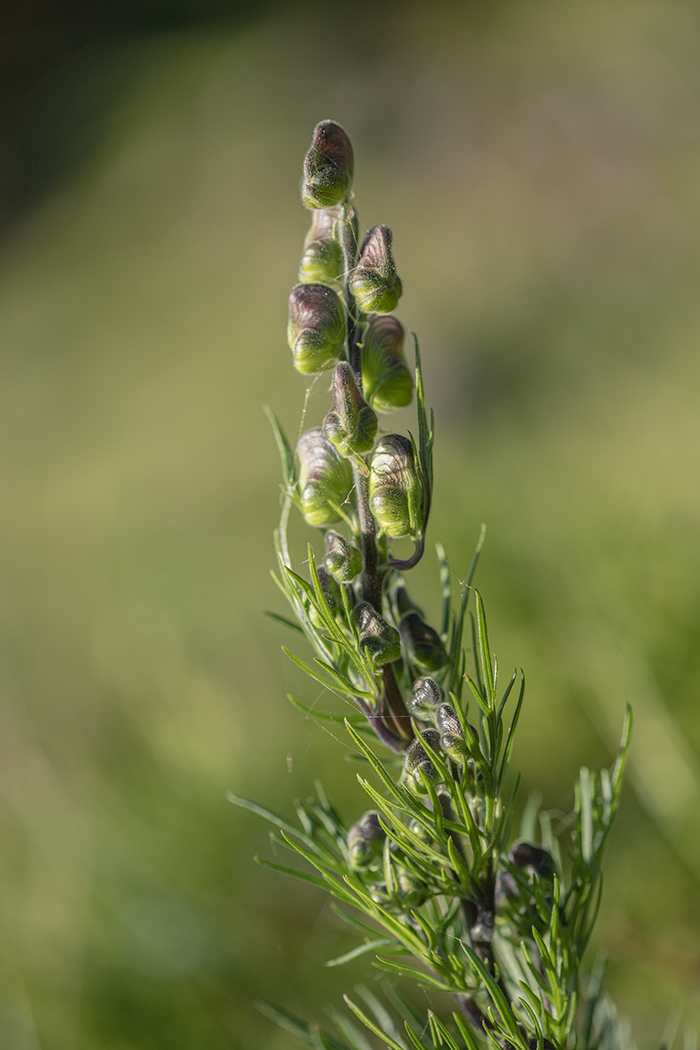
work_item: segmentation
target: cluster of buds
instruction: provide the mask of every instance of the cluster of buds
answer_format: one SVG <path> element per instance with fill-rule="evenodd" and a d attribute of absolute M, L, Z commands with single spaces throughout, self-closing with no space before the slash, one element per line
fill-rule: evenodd
<path fill-rule="evenodd" d="M 425 416 L 417 348 L 415 381 L 404 354 L 405 329 L 393 312 L 403 291 L 393 256 L 391 231 L 384 225 L 373 226 L 361 242 L 352 191 L 354 160 L 352 144 L 342 126 L 325 120 L 317 126 L 304 163 L 301 192 L 303 204 L 313 213 L 294 287 L 289 298 L 288 341 L 295 369 L 306 377 L 330 372 L 331 402 L 321 423 L 300 435 L 287 476 L 287 499 L 299 508 L 307 524 L 324 532 L 324 558 L 317 574 L 324 610 L 307 600 L 304 610 L 307 624 L 318 632 L 329 611 L 349 644 L 355 644 L 365 676 L 344 665 L 339 671 L 357 688 L 358 702 L 382 740 L 398 751 L 405 750 L 415 733 L 406 704 L 417 676 L 438 672 L 446 663 L 444 641 L 407 600 L 396 601 L 398 573 L 415 565 L 422 555 L 430 504 L 432 473 L 432 435 Z M 411 404 L 416 389 L 418 412 L 418 439 L 380 428 L 380 417 Z M 392 556 L 391 543 L 404 537 L 413 542 L 413 554 L 402 560 Z"/>

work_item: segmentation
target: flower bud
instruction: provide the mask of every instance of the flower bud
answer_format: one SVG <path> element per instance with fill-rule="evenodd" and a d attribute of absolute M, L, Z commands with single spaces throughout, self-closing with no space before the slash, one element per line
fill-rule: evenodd
<path fill-rule="evenodd" d="M 314 212 L 311 226 L 305 240 L 298 276 L 300 283 L 334 283 L 344 271 L 343 248 L 335 233 L 337 218 L 335 209 L 321 209 Z"/>
<path fill-rule="evenodd" d="M 326 533 L 325 539 L 326 551 L 324 563 L 327 570 L 339 583 L 347 583 L 353 580 L 362 570 L 362 556 L 360 551 L 337 532 L 330 530 Z"/>
<path fill-rule="evenodd" d="M 344 345 L 346 330 L 345 312 L 341 301 L 335 291 L 323 284 L 310 283 L 297 285 L 289 296 L 289 318 L 287 336 L 296 369 L 303 374 L 318 373 L 332 367 L 342 351 Z"/>
<path fill-rule="evenodd" d="M 334 397 L 331 409 L 324 421 L 323 428 L 326 435 L 342 456 L 363 455 L 372 449 L 378 426 L 377 416 L 363 398 L 359 390 L 351 366 L 346 362 L 341 362 L 336 365 L 333 378 L 333 387 Z"/>
<path fill-rule="evenodd" d="M 309 209 L 321 209 L 342 203 L 348 199 L 352 185 L 354 165 L 354 156 L 352 144 L 348 135 L 341 126 L 331 121 L 322 121 L 316 126 L 311 146 L 305 158 L 301 191 L 303 204 Z"/>
<path fill-rule="evenodd" d="M 352 472 L 349 463 L 338 455 L 319 427 L 303 433 L 297 444 L 296 453 L 299 462 L 298 489 L 303 515 L 308 524 L 317 527 L 323 527 L 341 520 L 341 515 L 337 509 L 347 500 L 353 484 Z"/>
<path fill-rule="evenodd" d="M 347 843 L 352 868 L 357 871 L 372 867 L 381 857 L 386 834 L 379 821 L 379 814 L 375 811 L 368 811 L 349 829 Z"/>
<path fill-rule="evenodd" d="M 340 589 L 337 582 L 324 566 L 319 566 L 317 570 L 318 579 L 322 592 L 332 614 L 335 615 L 339 612 L 341 605 Z M 319 630 L 325 628 L 325 624 L 322 618 L 317 612 L 313 605 L 310 605 L 308 610 L 309 618 L 313 625 Z"/>
<path fill-rule="evenodd" d="M 519 869 L 525 869 L 529 868 L 544 877 L 552 875 L 554 869 L 552 856 L 547 850 L 525 841 L 519 841 L 512 846 L 508 856 L 515 867 Z"/>
<path fill-rule="evenodd" d="M 370 507 L 383 532 L 393 538 L 408 536 L 415 537 L 422 524 L 423 494 L 420 479 L 416 468 L 414 451 L 410 440 L 401 435 L 393 434 L 385 437 L 377 444 L 371 462 L 369 483 Z"/>
<path fill-rule="evenodd" d="M 388 412 L 410 405 L 413 393 L 413 379 L 404 358 L 403 349 L 404 329 L 394 315 L 372 315 L 369 320 L 362 342 L 362 375 L 364 396 L 377 412 Z"/>
<path fill-rule="evenodd" d="M 367 602 L 360 602 L 353 611 L 360 638 L 360 645 L 377 667 L 397 660 L 401 658 L 400 640 L 398 632 Z"/>
<path fill-rule="evenodd" d="M 409 747 L 406 753 L 404 764 L 404 777 L 406 785 L 417 794 L 424 795 L 428 793 L 421 774 L 434 784 L 438 778 L 438 771 L 429 757 L 420 739 L 416 737 Z M 430 747 L 438 752 L 440 748 L 439 734 L 434 730 L 428 730 L 424 731 L 423 736 Z"/>
<path fill-rule="evenodd" d="M 437 712 L 437 726 L 440 733 L 440 740 L 443 751 L 456 761 L 462 761 L 467 751 L 467 747 L 459 718 L 451 705 L 445 703 L 439 706 Z"/>
<path fill-rule="evenodd" d="M 436 631 L 426 623 L 417 612 L 409 612 L 402 617 L 399 623 L 399 630 L 404 649 L 409 660 L 423 671 L 432 672 L 439 670 L 446 662 L 447 656 L 443 643 Z"/>
<path fill-rule="evenodd" d="M 438 707 L 443 701 L 443 691 L 432 678 L 426 676 L 417 678 L 414 682 L 412 692 L 406 702 L 409 712 L 413 717 L 423 721 L 435 721 Z"/>
<path fill-rule="evenodd" d="M 375 226 L 367 235 L 361 249 L 357 267 L 349 276 L 349 285 L 360 309 L 365 312 L 388 313 L 395 309 L 402 293 L 402 283 L 396 272 L 392 251 L 392 232 L 387 226 Z"/>
<path fill-rule="evenodd" d="M 417 877 L 415 873 L 403 867 L 399 867 L 396 874 L 396 879 L 402 907 L 405 909 L 414 909 L 420 907 L 426 900 L 429 895 L 429 889 L 423 881 Z"/>

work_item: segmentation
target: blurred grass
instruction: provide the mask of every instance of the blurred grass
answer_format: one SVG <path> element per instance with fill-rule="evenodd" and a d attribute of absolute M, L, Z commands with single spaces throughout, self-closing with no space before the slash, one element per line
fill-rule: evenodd
<path fill-rule="evenodd" d="M 318 118 L 338 118 L 355 138 L 360 220 L 391 224 L 406 292 L 399 315 L 421 335 L 428 397 L 437 415 L 435 539 L 442 540 L 457 574 L 465 574 L 482 519 L 489 533 L 478 577 L 501 662 L 524 665 L 530 688 L 515 763 L 550 808 L 567 812 L 577 766 L 607 761 L 627 701 L 638 713 L 631 780 L 610 856 L 599 940 L 611 954 L 612 983 L 644 1046 L 658 1041 L 669 1006 L 682 1005 L 691 1023 L 700 1013 L 698 625 L 700 621 L 698 365 L 698 11 L 684 2 L 498 5 L 490 8 L 441 2 L 356 8 L 349 28 L 334 9 L 293 4 L 240 31 L 166 34 L 108 50 L 74 88 L 113 96 L 90 162 L 53 190 L 5 243 L 0 261 L 0 473 L 4 495 L 0 526 L 0 874 L 0 1044 L 16 1049 L 291 1046 L 249 1004 L 264 996 L 310 1017 L 366 972 L 321 969 L 343 935 L 317 895 L 254 867 L 252 854 L 267 849 L 265 828 L 224 801 L 229 788 L 283 811 L 319 777 L 352 818 L 362 805 L 342 748 L 287 707 L 285 692 L 313 697 L 278 651 L 283 631 L 260 614 L 281 605 L 269 576 L 279 480 L 275 449 L 260 406 L 270 403 L 293 435 L 299 424 L 305 383 L 290 370 L 283 329 L 305 221 L 296 190 L 302 155 Z M 438 601 L 431 558 L 417 574 L 428 609 Z M 307 423 L 316 423 L 326 404 L 321 383 L 309 402 Z"/>

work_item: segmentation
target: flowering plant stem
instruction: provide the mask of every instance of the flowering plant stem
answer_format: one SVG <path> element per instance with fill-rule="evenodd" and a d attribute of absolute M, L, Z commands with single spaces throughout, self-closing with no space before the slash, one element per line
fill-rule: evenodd
<path fill-rule="evenodd" d="M 264 1007 L 269 1015 L 316 1049 L 369 1050 L 364 1029 L 391 1050 L 544 1049 L 619 1050 L 631 1044 L 601 986 L 599 967 L 590 974 L 584 959 L 600 900 L 602 856 L 619 804 L 631 726 L 629 712 L 614 766 L 596 775 L 583 768 L 576 787 L 573 822 L 555 827 L 548 813 L 526 804 L 519 835 L 513 835 L 518 783 L 507 772 L 526 685 L 517 670 L 504 682 L 490 646 L 484 602 L 471 583 L 483 541 L 483 529 L 466 583 L 455 596 L 445 552 L 438 546 L 443 611 L 439 628 L 431 627 L 407 590 L 406 575 L 423 557 L 432 493 L 433 420 L 426 411 L 417 339 L 413 376 L 404 358 L 404 330 L 393 313 L 402 291 L 388 227 L 375 226 L 360 244 L 352 194 L 354 159 L 350 139 L 339 125 L 327 120 L 318 125 L 303 167 L 302 199 L 314 216 L 290 302 L 288 337 L 294 365 L 304 375 L 332 374 L 333 399 L 322 425 L 302 434 L 294 450 L 271 413 L 283 469 L 283 506 L 276 542 L 280 589 L 292 607 L 293 620 L 275 616 L 311 644 L 313 663 L 285 649 L 293 661 L 349 708 L 323 713 L 290 696 L 295 705 L 322 722 L 345 726 L 352 747 L 369 773 L 358 775 L 371 807 L 346 823 L 317 784 L 317 800 L 297 805 L 298 826 L 244 798 L 230 797 L 274 824 L 273 839 L 306 863 L 296 868 L 262 859 L 260 863 L 329 892 L 339 903 L 338 913 L 361 939 L 347 954 L 326 964 L 337 966 L 365 954 L 386 977 L 380 997 L 366 988 L 332 1015 L 338 1033 L 329 1034 L 276 1007 Z M 293 567 L 288 536 L 289 517 L 296 507 L 323 543 L 322 554 L 307 546 L 308 576 Z M 410 403 L 415 392 L 418 436 L 385 433 L 377 418 Z M 416 1014 L 404 989 L 412 983 L 432 992 L 434 1005 L 425 1018 Z M 414 543 L 409 558 L 394 557 L 391 544 L 402 537 Z"/>

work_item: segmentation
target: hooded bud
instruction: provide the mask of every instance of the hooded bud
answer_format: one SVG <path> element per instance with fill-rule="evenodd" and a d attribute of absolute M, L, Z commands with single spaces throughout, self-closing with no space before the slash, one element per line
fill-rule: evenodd
<path fill-rule="evenodd" d="M 362 555 L 358 548 L 349 542 L 337 532 L 330 530 L 326 533 L 325 539 L 326 551 L 324 563 L 327 570 L 339 583 L 347 583 L 353 580 L 362 570 Z"/>
<path fill-rule="evenodd" d="M 438 778 L 437 769 L 428 755 L 420 739 L 416 738 L 409 747 L 406 753 L 404 764 L 404 777 L 406 785 L 417 794 L 422 795 L 428 794 L 421 773 L 434 784 Z M 439 734 L 434 730 L 427 730 L 422 734 L 427 743 L 434 751 L 439 752 L 440 748 Z"/>
<path fill-rule="evenodd" d="M 371 462 L 369 483 L 370 505 L 373 514 L 379 523 L 384 533 L 393 538 L 408 536 L 415 537 L 422 525 L 423 505 L 423 493 L 420 479 L 416 466 L 412 442 L 402 435 L 393 434 L 385 437 L 377 444 Z"/>
<path fill-rule="evenodd" d="M 345 312 L 339 296 L 330 288 L 322 284 L 310 283 L 297 285 L 289 296 L 289 317 L 287 335 L 295 366 L 300 373 L 307 374 L 322 372 L 333 366 L 343 350 L 346 331 Z"/>
<path fill-rule="evenodd" d="M 368 811 L 349 829 L 347 843 L 352 868 L 356 870 L 368 869 L 381 857 L 386 834 L 379 821 L 379 814 L 375 811 Z"/>
<path fill-rule="evenodd" d="M 410 405 L 413 393 L 413 379 L 404 358 L 403 349 L 404 329 L 394 315 L 374 315 L 369 318 L 362 345 L 362 375 L 364 396 L 377 412 L 388 412 Z"/>
<path fill-rule="evenodd" d="M 341 126 L 331 121 L 323 121 L 316 126 L 311 146 L 305 157 L 301 191 L 303 204 L 309 209 L 321 209 L 340 204 L 348 199 L 352 185 L 354 166 L 354 156 L 352 144 L 348 135 Z"/>
<path fill-rule="evenodd" d="M 399 624 L 399 630 L 406 654 L 409 660 L 420 669 L 427 672 L 434 672 L 443 667 L 447 659 L 447 655 L 443 643 L 436 631 L 426 623 L 417 612 L 409 612 L 402 617 Z"/>
<path fill-rule="evenodd" d="M 351 366 L 346 362 L 339 362 L 336 367 L 333 378 L 333 389 L 334 397 L 331 409 L 324 421 L 323 428 L 326 435 L 342 456 L 348 457 L 354 454 L 363 455 L 370 451 L 373 447 L 378 425 L 376 414 L 364 400 L 359 390 Z"/>
<path fill-rule="evenodd" d="M 297 488 L 304 517 L 308 524 L 317 527 L 323 527 L 341 520 L 341 515 L 337 509 L 347 500 L 353 484 L 352 471 L 348 462 L 339 456 L 319 427 L 303 433 L 297 444 L 296 453 L 299 464 L 298 484 Z"/>
<path fill-rule="evenodd" d="M 343 248 L 335 233 L 338 220 L 335 209 L 322 209 L 314 212 L 311 226 L 305 240 L 298 276 L 300 283 L 322 283 L 335 282 L 344 271 Z"/>
<path fill-rule="evenodd" d="M 423 721 L 435 721 L 437 716 L 437 710 L 443 699 L 443 692 L 436 682 L 430 677 L 424 676 L 416 679 L 413 684 L 412 692 L 406 701 L 409 711 L 413 717 Z"/>
<path fill-rule="evenodd" d="M 441 748 L 453 759 L 457 761 L 462 761 L 467 750 L 466 744 L 460 721 L 454 709 L 448 704 L 441 704 L 437 711 L 437 726 L 440 733 Z"/>
<path fill-rule="evenodd" d="M 392 232 L 387 226 L 375 226 L 368 234 L 362 246 L 357 266 L 350 275 L 349 285 L 360 309 L 365 312 L 388 313 L 395 309 L 402 293 L 402 283 L 397 274 L 392 252 Z"/>
<path fill-rule="evenodd" d="M 354 614 L 355 622 L 359 631 L 360 645 L 377 667 L 397 660 L 401 658 L 400 640 L 398 632 L 367 602 L 361 602 L 355 607 Z"/>
<path fill-rule="evenodd" d="M 552 875 L 554 869 L 552 856 L 547 850 L 525 841 L 521 841 L 514 844 L 508 854 L 509 858 L 515 867 L 519 869 L 531 869 L 539 875 L 544 877 Z"/>
<path fill-rule="evenodd" d="M 317 572 L 319 583 L 323 594 L 329 607 L 331 614 L 335 615 L 339 612 L 341 605 L 340 589 L 337 582 L 324 566 L 319 566 Z M 320 630 L 326 626 L 323 620 L 312 604 L 308 610 L 309 618 L 313 625 Z"/>

